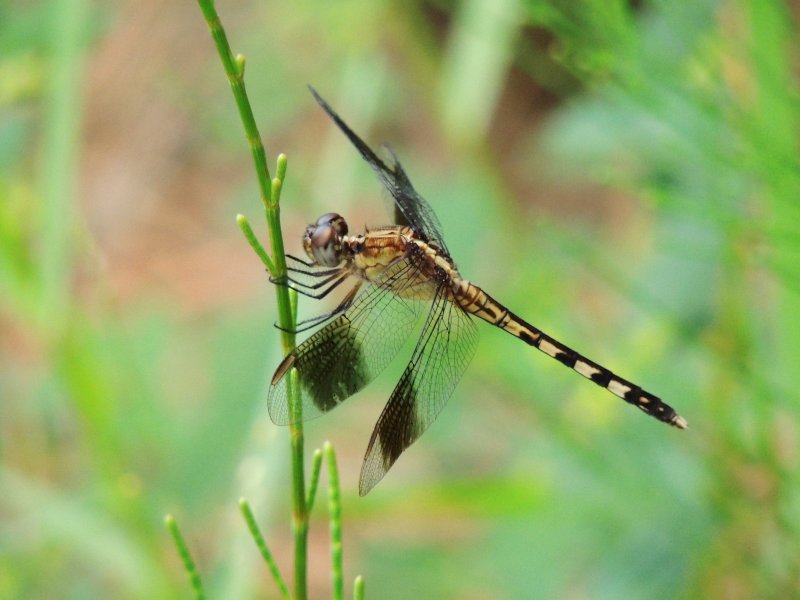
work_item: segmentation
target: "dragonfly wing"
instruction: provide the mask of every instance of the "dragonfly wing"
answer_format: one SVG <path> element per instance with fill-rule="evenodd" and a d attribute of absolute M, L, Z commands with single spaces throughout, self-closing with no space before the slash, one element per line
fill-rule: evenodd
<path fill-rule="evenodd" d="M 350 141 L 378 175 L 382 183 L 394 200 L 396 224 L 409 225 L 428 240 L 436 242 L 442 249 L 447 250 L 442 236 L 440 223 L 432 208 L 422 196 L 417 193 L 393 151 L 387 146 L 392 159 L 391 164 L 387 165 L 341 118 L 316 91 L 313 87 L 309 86 L 311 93 L 323 109 Z"/>
<path fill-rule="evenodd" d="M 395 205 L 414 229 L 423 233 L 429 241 L 433 241 L 449 254 L 443 238 L 441 223 L 430 205 L 415 189 L 411 183 L 397 156 L 389 145 L 384 145 L 392 158 L 391 179 L 382 178 L 384 185 L 389 191 L 395 201 Z"/>
<path fill-rule="evenodd" d="M 383 411 L 372 434 L 361 471 L 359 493 L 363 496 L 379 482 L 404 450 L 410 446 L 429 426 L 440 413 L 472 358 L 477 347 L 478 336 L 475 324 L 462 308 L 448 299 L 449 290 L 444 283 L 438 289 L 412 357 Z"/>
<path fill-rule="evenodd" d="M 284 425 L 294 421 L 312 419 L 330 410 L 361 389 L 381 372 L 397 353 L 413 327 L 421 311 L 422 302 L 412 298 L 425 292 L 415 287 L 434 284 L 422 276 L 416 267 L 406 256 L 389 265 L 375 281 L 365 283 L 350 306 L 324 327 L 309 337 L 288 355 L 275 372 L 268 394 L 268 408 L 271 419 L 277 424 Z M 300 408 L 301 414 L 291 415 L 288 401 L 291 387 L 296 385 L 301 399 Z"/>

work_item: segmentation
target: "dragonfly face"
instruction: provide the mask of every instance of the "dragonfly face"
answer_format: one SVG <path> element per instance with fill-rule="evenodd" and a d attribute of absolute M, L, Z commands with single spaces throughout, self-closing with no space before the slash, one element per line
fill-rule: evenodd
<path fill-rule="evenodd" d="M 348 232 L 348 227 L 345 219 L 336 213 L 327 213 L 318 218 L 315 224 L 307 226 L 303 239 L 303 246 L 307 255 L 316 264 L 328 267 L 334 267 L 342 263 L 342 239 Z"/>
<path fill-rule="evenodd" d="M 311 87 L 315 99 L 373 169 L 395 202 L 395 225 L 349 236 L 346 221 L 336 213 L 325 214 L 305 230 L 303 247 L 311 262 L 286 255 L 291 261 L 287 277 L 275 281 L 309 297 L 322 298 L 346 282 L 354 282 L 334 311 L 298 324 L 298 331 L 323 326 L 286 356 L 273 375 L 268 397 L 269 414 L 274 422 L 283 425 L 320 416 L 362 389 L 388 365 L 420 319 L 423 323 L 412 356 L 374 428 L 362 466 L 359 489 L 362 496 L 378 483 L 400 455 L 431 425 L 448 400 L 477 348 L 476 318 L 500 328 L 551 357 L 615 395 L 664 423 L 683 429 L 688 423 L 656 396 L 585 357 L 517 316 L 479 287 L 461 277 L 443 239 L 438 219 L 429 204 L 417 193 L 395 155 L 388 164 L 379 158 Z M 298 371 L 299 405 L 289 410 L 289 370 Z"/>

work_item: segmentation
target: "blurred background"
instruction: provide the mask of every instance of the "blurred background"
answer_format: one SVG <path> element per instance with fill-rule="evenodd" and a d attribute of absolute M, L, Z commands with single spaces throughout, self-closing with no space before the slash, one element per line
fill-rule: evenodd
<path fill-rule="evenodd" d="M 217 5 L 234 51 L 248 56 L 246 81 L 272 169 L 278 151 L 290 158 L 281 209 L 288 252 L 298 253 L 304 224 L 335 209 L 356 229 L 388 222 L 387 204 L 373 175 L 313 101 L 305 86 L 310 82 L 373 145 L 391 141 L 418 189 L 437 210 L 460 270 L 530 322 L 662 397 L 691 423 L 680 432 L 647 417 L 504 333 L 482 325 L 479 351 L 441 417 L 367 498 L 357 497 L 357 478 L 371 429 L 403 366 L 402 358 L 368 389 L 306 429 L 308 453 L 328 438 L 338 449 L 343 490 L 345 580 L 363 573 L 370 598 L 660 598 L 800 598 L 800 397 L 795 379 L 800 363 L 800 166 L 798 159 L 797 3 L 772 0 L 497 0 L 230 2 Z M 236 507 L 240 495 L 249 498 L 287 578 L 291 564 L 288 432 L 271 424 L 266 411 L 266 385 L 280 357 L 274 290 L 234 222 L 236 213 L 245 213 L 267 243 L 251 159 L 225 75 L 199 10 L 194 2 L 53 0 L 0 4 L 0 598 L 187 598 L 191 592 L 162 520 L 169 511 L 179 520 L 212 598 L 278 597 Z M 325 598 L 330 590 L 326 502 L 316 502 L 310 544 L 310 595 Z M 301 300 L 301 317 L 320 313 L 327 305 Z"/>

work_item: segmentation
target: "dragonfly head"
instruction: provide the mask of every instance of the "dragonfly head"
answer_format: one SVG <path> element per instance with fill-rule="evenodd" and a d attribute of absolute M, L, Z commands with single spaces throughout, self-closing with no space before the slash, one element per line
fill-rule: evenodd
<path fill-rule="evenodd" d="M 334 267 L 342 263 L 342 238 L 348 233 L 348 226 L 343 217 L 336 213 L 326 213 L 317 219 L 316 223 L 307 227 L 303 238 L 303 246 L 306 253 L 314 262 L 322 266 Z"/>

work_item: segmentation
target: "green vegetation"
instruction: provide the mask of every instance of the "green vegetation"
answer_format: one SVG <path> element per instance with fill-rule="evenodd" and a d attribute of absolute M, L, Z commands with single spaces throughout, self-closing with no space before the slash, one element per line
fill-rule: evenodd
<path fill-rule="evenodd" d="M 357 497 L 357 477 L 369 434 L 401 366 L 302 433 L 310 449 L 329 439 L 337 449 L 341 496 L 333 509 L 313 500 L 322 463 L 332 460 L 331 451 L 305 456 L 309 489 L 292 487 L 290 432 L 268 422 L 265 387 L 282 354 L 278 307 L 264 268 L 233 222 L 274 199 L 274 181 L 243 136 L 239 116 L 197 6 L 177 3 L 102 10 L 82 1 L 0 6 L 0 598 L 280 598 L 273 574 L 294 573 L 292 510 L 308 506 L 308 597 L 364 597 L 382 598 L 786 598 L 800 596 L 800 397 L 794 377 L 800 360 L 800 166 L 798 158 L 797 13 L 776 0 L 608 1 L 320 2 L 217 5 L 235 50 L 246 55 L 249 101 L 269 153 L 289 155 L 292 169 L 277 172 L 286 249 L 295 253 L 304 224 L 332 209 L 345 215 L 353 228 L 388 218 L 376 180 L 306 93 L 310 81 L 370 143 L 391 141 L 418 188 L 436 208 L 461 271 L 539 327 L 664 398 L 691 423 L 683 433 L 647 418 L 501 332 L 483 326 L 479 353 L 438 421 L 365 500 Z M 173 514 L 199 575 L 190 585 L 163 515 Z M 237 221 L 249 240 L 276 241 L 254 216 Z M 340 510 L 342 527 L 327 529 L 326 514 Z M 301 318 L 321 308 L 300 300 Z"/>

